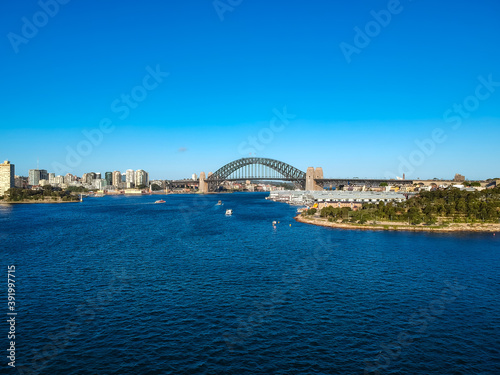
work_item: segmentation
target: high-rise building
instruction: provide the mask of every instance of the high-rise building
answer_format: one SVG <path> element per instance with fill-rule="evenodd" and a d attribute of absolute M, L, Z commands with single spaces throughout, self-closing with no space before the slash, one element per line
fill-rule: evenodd
<path fill-rule="evenodd" d="M 121 181 L 122 175 L 120 171 L 114 171 L 112 175 L 112 185 L 116 186 L 117 188 L 120 185 Z"/>
<path fill-rule="evenodd" d="M 105 172 L 105 178 L 107 187 L 108 186 L 113 184 L 113 173 L 111 172 Z"/>
<path fill-rule="evenodd" d="M 140 169 L 135 172 L 135 181 L 136 187 L 141 185 L 148 186 L 149 182 L 149 177 L 147 172 L 143 170 Z"/>
<path fill-rule="evenodd" d="M 15 185 L 15 166 L 8 161 L 4 161 L 4 163 L 0 165 L 0 195 L 5 195 L 5 192 L 9 189 L 14 187 Z"/>
<path fill-rule="evenodd" d="M 126 182 L 129 183 L 135 183 L 135 171 L 131 169 L 128 169 L 126 172 Z"/>
<path fill-rule="evenodd" d="M 46 170 L 33 169 L 29 170 L 29 185 L 38 185 L 40 180 L 45 179 L 43 180 L 48 180 L 48 175 L 47 170 Z"/>
<path fill-rule="evenodd" d="M 55 175 L 55 173 L 48 173 L 48 177 L 49 183 L 54 183 Z"/>
<path fill-rule="evenodd" d="M 14 179 L 14 183 L 15 187 L 22 188 L 26 189 L 28 186 L 28 177 L 20 176 L 15 176 Z"/>
<path fill-rule="evenodd" d="M 82 183 L 85 183 L 91 185 L 96 178 L 96 173 L 92 172 L 88 173 L 84 173 L 82 177 Z"/>
<path fill-rule="evenodd" d="M 64 177 L 64 183 L 68 185 L 72 182 L 76 180 L 75 176 L 71 175 L 73 174 L 67 173 Z"/>

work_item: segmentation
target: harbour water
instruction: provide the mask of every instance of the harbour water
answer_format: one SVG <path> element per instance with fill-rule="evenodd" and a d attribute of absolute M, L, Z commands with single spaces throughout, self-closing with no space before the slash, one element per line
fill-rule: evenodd
<path fill-rule="evenodd" d="M 265 200 L 265 193 L 244 193 L 201 196 L 187 195 L 88 198 L 77 204 L 0 206 L 1 263 L 6 276 L 8 265 L 16 266 L 16 364 L 18 373 L 31 374 L 468 374 L 500 374 L 500 235 L 348 231 L 312 226 L 293 221 L 297 208 Z M 16 373 L 3 355 L 0 373 Z M 233 216 L 225 216 L 226 209 L 233 209 Z M 6 332 L 1 341 L 8 349 Z M 167 203 L 153 203 L 162 197 Z"/>

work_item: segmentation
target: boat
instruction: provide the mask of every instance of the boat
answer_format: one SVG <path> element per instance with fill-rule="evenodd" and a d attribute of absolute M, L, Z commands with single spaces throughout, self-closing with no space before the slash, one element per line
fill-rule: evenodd
<path fill-rule="evenodd" d="M 232 209 L 227 209 L 225 214 L 227 215 L 225 216 L 231 216 L 233 212 Z"/>
<path fill-rule="evenodd" d="M 164 200 L 157 200 L 156 199 L 155 204 L 162 203 L 166 203 L 166 201 Z"/>
<path fill-rule="evenodd" d="M 219 205 L 223 205 L 220 199 L 216 205 L 221 206 Z"/>

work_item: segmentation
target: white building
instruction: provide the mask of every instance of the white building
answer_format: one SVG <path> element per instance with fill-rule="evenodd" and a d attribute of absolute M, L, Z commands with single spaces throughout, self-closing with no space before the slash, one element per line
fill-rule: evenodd
<path fill-rule="evenodd" d="M 126 184 L 127 188 L 131 188 L 134 187 L 135 183 L 135 171 L 131 169 L 127 169 L 129 170 L 126 170 Z"/>
<path fill-rule="evenodd" d="M 0 195 L 4 195 L 7 190 L 14 187 L 15 185 L 15 166 L 8 161 L 6 161 L 2 164 L 0 164 Z"/>
<path fill-rule="evenodd" d="M 112 175 L 112 184 L 117 187 L 120 186 L 122 177 L 121 177 L 122 175 L 120 171 L 114 171 Z"/>
<path fill-rule="evenodd" d="M 149 184 L 149 177 L 147 172 L 143 170 L 140 169 L 135 172 L 135 181 L 136 187 L 141 185 L 148 186 Z"/>

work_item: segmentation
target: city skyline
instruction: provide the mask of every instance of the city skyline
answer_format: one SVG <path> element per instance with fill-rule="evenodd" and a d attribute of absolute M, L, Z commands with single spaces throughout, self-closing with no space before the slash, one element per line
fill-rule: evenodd
<path fill-rule="evenodd" d="M 125 4 L 62 2 L 56 6 L 50 1 L 3 4 L 1 29 L 4 36 L 0 49 L 5 57 L 2 80 L 5 90 L 0 158 L 14 161 L 17 171 L 33 170 L 39 158 L 41 168 L 60 174 L 82 174 L 99 168 L 101 172 L 145 168 L 153 178 L 187 178 L 193 173 L 210 172 L 233 160 L 251 155 L 282 160 L 303 170 L 312 165 L 321 165 L 329 177 L 361 176 L 386 178 L 405 175 L 410 179 L 449 178 L 458 172 L 472 179 L 496 178 L 493 161 L 500 157 L 496 143 L 500 114 L 500 52 L 493 47 L 500 43 L 500 27 L 496 21 L 500 5 L 493 1 L 454 4 L 452 15 L 448 4 L 430 4 L 423 1 L 329 2 L 323 0 L 314 5 L 297 2 L 243 2 L 227 11 L 214 7 L 214 2 Z"/>

